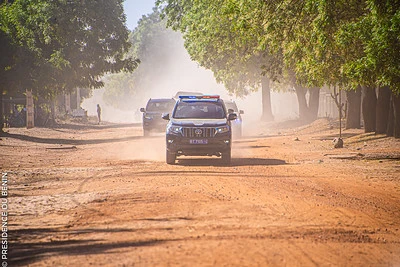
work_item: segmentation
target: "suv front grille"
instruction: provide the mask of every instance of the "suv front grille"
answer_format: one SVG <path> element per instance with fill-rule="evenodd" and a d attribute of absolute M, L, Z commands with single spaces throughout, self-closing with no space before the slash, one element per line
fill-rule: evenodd
<path fill-rule="evenodd" d="M 214 137 L 216 133 L 216 129 L 213 127 L 184 127 L 183 126 L 182 131 L 184 137 L 199 138 L 210 137 Z"/>

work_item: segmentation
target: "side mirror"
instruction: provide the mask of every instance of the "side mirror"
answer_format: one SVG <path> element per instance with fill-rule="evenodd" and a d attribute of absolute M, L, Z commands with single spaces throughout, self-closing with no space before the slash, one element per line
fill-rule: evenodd
<path fill-rule="evenodd" d="M 237 114 L 233 113 L 229 113 L 231 114 L 228 114 L 228 118 L 227 118 L 229 121 L 234 120 L 238 119 L 237 118 Z"/>
<path fill-rule="evenodd" d="M 244 114 L 244 111 L 243 110 L 239 110 L 239 114 Z"/>
<path fill-rule="evenodd" d="M 228 109 L 228 114 L 230 114 L 234 113 L 234 110 L 232 109 Z"/>
<path fill-rule="evenodd" d="M 166 120 L 170 120 L 170 118 L 169 113 L 163 113 L 162 115 L 162 119 Z"/>
<path fill-rule="evenodd" d="M 145 112 L 145 108 L 140 108 L 140 112 L 144 112 L 143 113 Z"/>

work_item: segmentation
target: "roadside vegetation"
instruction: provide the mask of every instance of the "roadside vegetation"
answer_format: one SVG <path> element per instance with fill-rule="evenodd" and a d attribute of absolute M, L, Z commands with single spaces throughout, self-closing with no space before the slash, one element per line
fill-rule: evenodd
<path fill-rule="evenodd" d="M 71 92 L 76 88 L 84 88 L 83 96 L 89 96 L 91 89 L 104 86 L 102 79 L 106 73 L 114 73 L 122 71 L 133 71 L 137 66 L 140 60 L 125 55 L 131 45 L 128 38 L 129 32 L 125 24 L 125 16 L 121 0 L 81 1 L 72 1 L 66 0 L 48 1 L 42 0 L 34 1 L 20 0 L 12 1 L 2 0 L 0 4 L 0 70 L 0 124 L 3 128 L 3 117 L 1 104 L 3 95 L 14 97 L 22 94 L 31 89 L 36 101 L 50 103 L 47 108 L 54 112 L 54 100 L 58 94 Z"/>
<path fill-rule="evenodd" d="M 182 32 L 185 40 L 185 45 L 191 57 L 201 65 L 213 71 L 218 81 L 223 82 L 229 92 L 240 95 L 261 87 L 263 92 L 263 119 L 268 120 L 273 119 L 270 106 L 270 83 L 274 81 L 288 85 L 295 89 L 298 98 L 300 119 L 311 121 L 317 117 L 318 109 L 319 89 L 324 86 L 330 87 L 333 91 L 346 90 L 348 97 L 347 128 L 360 128 L 360 108 L 362 96 L 362 115 L 366 132 L 386 133 L 400 138 L 400 62 L 400 1 L 359 0 L 353 1 L 312 0 L 300 1 L 280 0 L 258 1 L 230 0 L 201 0 L 197 1 L 177 0 L 157 0 L 168 22 L 168 26 Z M 305 99 L 308 91 L 310 99 Z"/>

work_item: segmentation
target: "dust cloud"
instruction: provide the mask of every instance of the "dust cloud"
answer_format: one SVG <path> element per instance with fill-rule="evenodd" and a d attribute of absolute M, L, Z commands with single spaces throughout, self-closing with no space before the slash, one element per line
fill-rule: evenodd
<path fill-rule="evenodd" d="M 129 104 L 131 111 L 121 111 L 105 104 L 103 99 L 104 89 L 95 90 L 91 98 L 84 100 L 81 107 L 87 110 L 89 116 L 96 116 L 96 104 L 99 103 L 102 107 L 103 120 L 113 122 L 123 122 L 128 123 L 141 121 L 141 114 L 138 109 L 145 107 L 149 98 L 172 98 L 178 91 L 199 92 L 206 94 L 217 94 L 226 99 L 231 99 L 232 97 L 228 95 L 222 84 L 218 84 L 215 80 L 212 72 L 201 67 L 195 62 L 191 60 L 183 44 L 183 40 L 179 34 L 179 39 L 175 47 L 174 51 L 170 51 L 164 56 L 170 58 L 167 60 L 160 60 L 163 64 L 162 72 L 154 73 L 149 73 L 145 83 L 145 90 L 140 92 L 135 92 L 136 98 Z M 141 68 L 151 69 L 150 62 L 146 62 L 146 59 L 141 59 L 141 64 L 136 71 L 140 71 Z M 126 106 L 126 103 L 121 103 L 121 106 Z M 170 31 L 175 35 L 178 33 Z"/>
<path fill-rule="evenodd" d="M 246 111 L 243 117 L 247 122 L 256 123 L 260 119 L 262 111 L 261 102 L 261 92 L 254 92 L 242 99 L 228 94 L 223 85 L 217 83 L 211 71 L 197 65 L 197 63 L 191 60 L 183 44 L 183 40 L 180 36 L 176 43 L 174 51 L 169 51 L 170 60 L 162 60 L 164 64 L 162 73 L 155 73 L 150 75 L 146 84 L 146 90 L 137 94 L 137 96 L 132 103 L 129 103 L 131 111 L 123 111 L 105 104 L 103 99 L 104 89 L 95 90 L 92 98 L 86 99 L 82 104 L 82 108 L 87 110 L 89 116 L 96 116 L 96 104 L 102 105 L 102 116 L 104 121 L 123 123 L 141 122 L 141 117 L 140 108 L 145 107 L 149 98 L 171 98 L 179 91 L 200 92 L 207 94 L 219 94 L 223 99 L 235 100 L 239 109 Z M 298 116 L 297 107 L 296 95 L 292 93 L 282 93 L 271 91 L 272 110 L 276 120 L 292 119 Z M 149 64 L 145 59 L 141 59 L 143 65 Z M 171 34 L 177 35 L 177 33 L 171 31 Z"/>
<path fill-rule="evenodd" d="M 117 123 L 130 123 L 141 122 L 141 115 L 139 111 L 127 111 L 115 108 L 112 106 L 106 104 L 103 98 L 104 90 L 106 89 L 102 88 L 100 89 L 94 90 L 93 95 L 90 99 L 85 99 L 81 105 L 82 108 L 88 111 L 88 116 L 97 116 L 97 104 L 101 105 L 102 111 L 102 121 Z"/>
<path fill-rule="evenodd" d="M 89 116 L 96 116 L 96 105 L 99 104 L 102 108 L 102 120 L 115 123 L 140 123 L 142 120 L 142 113 L 138 110 L 142 107 L 145 107 L 149 98 L 172 98 L 179 91 L 200 92 L 206 94 L 216 94 L 227 100 L 234 100 L 240 110 L 244 110 L 243 119 L 243 131 L 244 137 L 256 136 L 265 134 L 265 124 L 260 120 L 262 112 L 261 99 L 261 92 L 254 92 L 243 98 L 236 98 L 228 93 L 222 84 L 218 84 L 215 79 L 212 72 L 201 67 L 195 62 L 191 60 L 183 44 L 183 39 L 179 37 L 180 39 L 174 51 L 169 51 L 170 60 L 162 60 L 164 65 L 162 73 L 151 73 L 146 80 L 146 90 L 136 94 L 134 100 L 129 105 L 132 109 L 129 111 L 120 110 L 106 104 L 103 98 L 105 89 L 98 89 L 93 92 L 93 97 L 85 100 L 82 104 L 82 108 L 87 110 Z M 140 139 L 112 147 L 119 159 L 165 161 L 165 141 L 162 134 L 148 138 L 142 137 L 141 127 L 138 124 L 137 130 L 133 130 L 132 134 L 140 136 Z M 276 120 L 280 120 L 291 119 L 297 117 L 297 106 L 296 95 L 292 93 L 280 93 L 271 91 L 272 109 Z M 251 149 L 241 146 L 240 150 L 234 151 L 234 155 L 241 157 L 251 157 Z M 142 59 L 141 67 L 149 69 L 148 63 L 146 59 Z M 121 106 L 126 104 L 121 102 Z"/>
<path fill-rule="evenodd" d="M 117 152 L 117 158 L 121 160 L 133 160 L 156 161 L 165 161 L 165 150 L 166 152 L 165 144 L 165 140 L 164 135 L 160 135 L 162 134 L 156 136 L 143 138 L 134 141 L 119 145 L 114 148 Z"/>
<path fill-rule="evenodd" d="M 119 142 L 108 142 L 99 144 L 102 152 L 92 156 L 97 159 L 106 160 L 121 160 L 144 161 L 165 161 L 165 135 L 162 133 L 155 133 L 148 137 L 144 137 L 140 125 L 136 126 L 127 125 L 129 127 L 117 128 L 112 127 L 107 129 L 108 125 L 104 125 L 105 130 L 97 133 L 97 138 L 102 139 L 103 140 L 112 136 L 126 140 Z"/>

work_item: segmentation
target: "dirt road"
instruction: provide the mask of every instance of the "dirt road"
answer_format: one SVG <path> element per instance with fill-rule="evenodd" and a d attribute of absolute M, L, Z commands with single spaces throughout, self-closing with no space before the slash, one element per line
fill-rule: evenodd
<path fill-rule="evenodd" d="M 218 158 L 183 158 L 174 166 L 164 164 L 165 145 L 163 136 L 144 138 L 138 125 L 71 125 L 54 129 L 11 129 L 0 141 L 1 171 L 8 179 L 8 265 L 13 266 L 284 266 L 400 266 L 400 141 L 377 135 L 363 134 L 361 130 L 344 131 L 345 149 L 333 149 L 332 140 L 338 130 L 325 120 L 319 120 L 311 125 L 283 130 L 261 128 L 240 140 L 235 141 L 232 166 L 224 167 Z"/>

